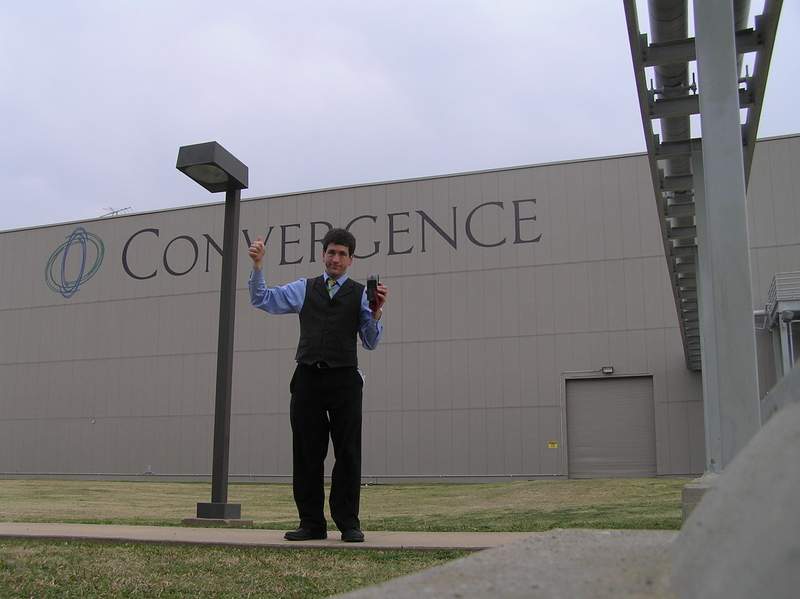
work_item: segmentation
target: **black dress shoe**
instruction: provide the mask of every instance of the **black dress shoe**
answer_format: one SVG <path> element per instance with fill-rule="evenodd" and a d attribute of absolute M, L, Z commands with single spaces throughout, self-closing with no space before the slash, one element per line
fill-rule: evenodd
<path fill-rule="evenodd" d="M 318 540 L 327 539 L 327 534 L 325 531 L 317 532 L 301 527 L 296 530 L 286 532 L 284 536 L 285 540 L 295 541 Z"/>
<path fill-rule="evenodd" d="M 351 529 L 346 531 L 342 532 L 341 537 L 342 541 L 347 542 L 363 542 L 365 538 L 364 533 L 358 529 Z"/>

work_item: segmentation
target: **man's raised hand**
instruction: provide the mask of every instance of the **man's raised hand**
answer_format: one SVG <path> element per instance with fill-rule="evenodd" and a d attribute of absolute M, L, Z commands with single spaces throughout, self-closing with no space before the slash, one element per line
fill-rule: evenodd
<path fill-rule="evenodd" d="M 253 262 L 253 270 L 261 270 L 262 266 L 262 260 L 266 252 L 266 248 L 260 235 L 256 240 L 251 243 L 248 249 L 248 254 Z"/>

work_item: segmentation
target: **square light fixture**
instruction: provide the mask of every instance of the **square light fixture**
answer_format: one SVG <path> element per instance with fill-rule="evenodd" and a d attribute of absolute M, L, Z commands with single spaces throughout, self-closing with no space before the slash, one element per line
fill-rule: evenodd
<path fill-rule="evenodd" d="M 204 143 L 180 147 L 176 167 L 189 177 L 211 192 L 247 189 L 248 185 L 248 167 L 226 150 L 217 142 Z"/>
<path fill-rule="evenodd" d="M 603 366 L 601 370 L 603 374 L 608 375 L 613 374 L 614 372 L 614 367 L 612 366 Z"/>

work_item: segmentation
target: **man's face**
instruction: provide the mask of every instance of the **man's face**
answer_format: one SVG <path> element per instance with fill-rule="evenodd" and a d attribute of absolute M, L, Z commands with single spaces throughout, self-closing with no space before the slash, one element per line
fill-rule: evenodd
<path fill-rule="evenodd" d="M 333 279 L 337 279 L 346 273 L 348 267 L 352 264 L 354 257 L 350 255 L 348 247 L 343 245 L 329 244 L 322 254 L 322 259 L 325 266 L 326 274 Z"/>

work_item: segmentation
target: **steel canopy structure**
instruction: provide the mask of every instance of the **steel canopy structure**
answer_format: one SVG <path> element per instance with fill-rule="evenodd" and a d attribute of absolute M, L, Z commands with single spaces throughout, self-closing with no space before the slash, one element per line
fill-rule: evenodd
<path fill-rule="evenodd" d="M 676 305 L 681 323 L 687 367 L 693 370 L 701 370 L 701 356 L 697 291 L 697 240 L 695 194 L 698 179 L 692 168 L 692 151 L 700 149 L 702 136 L 692 137 L 690 116 L 700 114 L 700 98 L 696 79 L 689 80 L 690 63 L 697 60 L 696 39 L 688 36 L 688 19 L 687 0 L 650 0 L 649 7 L 652 41 L 640 29 L 635 0 L 624 0 L 625 11 L 646 145 L 662 229 L 665 253 L 672 277 Z M 741 67 L 743 54 L 756 53 L 753 71 L 740 78 L 739 105 L 748 115 L 741 127 L 745 182 L 749 178 L 768 74 L 782 4 L 782 0 L 766 0 L 763 14 L 755 18 L 756 28 L 746 28 L 750 4 L 749 0 L 733 0 L 736 51 Z M 648 75 L 648 69 L 654 69 L 655 81 Z M 655 132 L 657 122 L 662 133 Z"/>
<path fill-rule="evenodd" d="M 697 0 L 694 4 L 695 38 L 688 35 L 688 0 L 649 0 L 650 39 L 640 32 L 635 0 L 623 0 L 652 180 L 660 219 L 663 242 L 682 335 L 687 369 L 703 371 L 707 471 L 721 471 L 760 427 L 760 419 L 746 206 L 746 192 L 782 0 L 767 0 L 753 30 L 746 27 L 750 10 L 750 0 Z M 756 53 L 752 75 L 747 68 L 742 76 L 743 55 Z M 702 134 L 692 132 L 691 115 L 699 115 Z"/>

